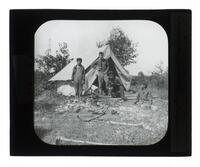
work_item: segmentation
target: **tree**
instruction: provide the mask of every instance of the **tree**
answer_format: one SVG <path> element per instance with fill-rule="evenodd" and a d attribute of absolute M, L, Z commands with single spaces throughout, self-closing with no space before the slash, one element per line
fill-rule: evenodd
<path fill-rule="evenodd" d="M 158 88 L 168 88 L 168 68 L 165 70 L 162 60 L 159 64 L 155 65 L 155 69 L 152 73 L 151 78 L 151 82 Z"/>
<path fill-rule="evenodd" d="M 154 73 L 157 75 L 158 75 L 162 76 L 164 72 L 164 68 L 162 60 L 159 64 L 155 65 L 155 69 Z"/>
<path fill-rule="evenodd" d="M 56 52 L 54 56 L 52 55 L 51 50 L 52 49 L 47 49 L 44 54 L 45 55 L 42 55 L 38 58 L 35 59 L 35 63 L 36 67 L 34 74 L 34 78 L 35 94 L 36 96 L 42 94 L 43 91 L 48 90 L 54 90 L 52 89 L 56 88 L 56 84 L 47 81 L 54 75 L 54 74 L 58 72 L 71 62 L 70 55 L 68 49 L 67 43 L 65 42 L 61 43 L 59 43 L 59 48 Z"/>
<path fill-rule="evenodd" d="M 109 45 L 111 49 L 120 62 L 122 66 L 126 66 L 132 63 L 136 63 L 135 58 L 137 57 L 136 50 L 137 44 L 132 42 L 129 38 L 121 29 L 121 28 L 118 27 L 111 30 L 111 31 L 108 39 L 97 43 L 97 46 L 100 47 L 105 45 Z"/>
<path fill-rule="evenodd" d="M 141 70 L 139 73 L 138 71 L 138 76 L 142 78 L 144 78 L 144 74 Z"/>
<path fill-rule="evenodd" d="M 138 76 L 137 81 L 138 79 L 138 84 L 145 84 L 146 82 L 145 76 L 143 72 L 141 70 L 139 73 L 138 71 Z"/>
<path fill-rule="evenodd" d="M 43 72 L 45 74 L 50 77 L 61 70 L 63 68 L 68 64 L 70 63 L 72 59 L 69 58 L 70 56 L 68 49 L 67 43 L 65 42 L 61 43 L 59 43 L 59 50 L 56 51 L 56 55 L 54 56 L 52 55 L 50 50 L 48 48 L 46 51 L 44 56 L 40 56 L 40 57 L 35 59 L 35 62 L 38 70 Z"/>

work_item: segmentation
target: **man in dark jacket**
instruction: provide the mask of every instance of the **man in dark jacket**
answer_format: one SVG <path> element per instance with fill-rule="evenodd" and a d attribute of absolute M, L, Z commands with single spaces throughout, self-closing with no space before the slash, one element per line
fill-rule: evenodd
<path fill-rule="evenodd" d="M 75 95 L 76 97 L 80 97 L 82 94 L 82 88 L 85 81 L 85 69 L 81 63 L 82 63 L 82 59 L 81 58 L 77 58 L 77 65 L 74 66 L 72 74 L 72 80 L 74 83 Z"/>
<path fill-rule="evenodd" d="M 94 67 L 95 65 L 98 71 L 98 75 L 97 73 L 98 79 L 98 84 L 99 90 L 99 94 L 103 94 L 103 82 L 105 82 L 105 86 L 107 87 L 108 79 L 107 73 L 109 69 L 108 60 L 107 61 L 104 57 L 104 53 L 103 52 L 99 52 L 99 56 L 97 60 L 94 64 Z"/>

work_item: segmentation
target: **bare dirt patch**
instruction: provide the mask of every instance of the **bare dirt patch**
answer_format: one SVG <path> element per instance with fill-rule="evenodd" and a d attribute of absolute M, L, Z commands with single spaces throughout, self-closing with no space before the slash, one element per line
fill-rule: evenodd
<path fill-rule="evenodd" d="M 72 97 L 68 97 L 53 95 L 49 95 L 49 92 L 47 92 L 35 100 L 34 122 L 36 134 L 46 143 L 51 144 L 69 145 L 98 144 L 121 145 L 146 145 L 153 144 L 161 140 L 164 136 L 167 130 L 168 122 L 168 103 L 166 100 L 154 99 L 152 108 L 147 108 L 140 105 L 134 105 L 134 99 L 123 101 L 119 99 L 105 99 L 101 98 L 95 99 L 89 97 L 85 97 L 79 100 L 75 99 Z"/>

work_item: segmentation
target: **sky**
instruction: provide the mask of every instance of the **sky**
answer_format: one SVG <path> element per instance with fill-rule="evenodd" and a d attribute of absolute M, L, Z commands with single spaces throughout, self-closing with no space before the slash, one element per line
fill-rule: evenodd
<path fill-rule="evenodd" d="M 53 20 L 45 23 L 40 26 L 37 30 L 35 34 L 35 57 L 38 57 L 40 55 L 44 55 L 46 49 L 50 47 L 53 55 L 55 55 L 56 50 L 58 50 L 60 42 L 66 42 L 68 46 L 70 56 L 73 58 L 81 57 L 83 60 L 83 64 L 86 68 L 98 55 L 99 51 L 97 47 L 96 42 L 102 41 L 108 39 L 110 32 L 113 28 L 120 27 L 131 40 L 135 43 L 137 43 L 136 52 L 138 56 L 135 63 L 125 67 L 131 75 L 137 75 L 141 71 L 146 75 L 150 75 L 155 69 L 155 65 L 158 65 L 161 61 L 166 69 L 168 66 L 168 40 L 167 35 L 164 29 L 157 23 L 152 21 L 144 20 L 126 20 L 120 21 L 116 20 L 112 21 L 99 21 L 91 20 L 93 21 L 65 20 Z"/>

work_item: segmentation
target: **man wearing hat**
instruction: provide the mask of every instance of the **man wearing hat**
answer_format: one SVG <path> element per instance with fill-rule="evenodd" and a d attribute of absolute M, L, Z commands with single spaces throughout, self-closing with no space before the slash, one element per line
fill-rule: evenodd
<path fill-rule="evenodd" d="M 99 56 L 97 60 L 94 65 L 96 65 L 97 71 L 98 69 L 98 75 L 97 73 L 98 79 L 98 84 L 99 90 L 99 94 L 103 94 L 103 82 L 105 82 L 105 86 L 107 89 L 107 85 L 108 79 L 107 73 L 109 69 L 108 61 L 104 58 L 104 54 L 103 52 L 99 52 Z"/>
<path fill-rule="evenodd" d="M 74 66 L 72 74 L 72 80 L 74 83 L 75 95 L 76 97 L 80 97 L 82 94 L 82 88 L 85 81 L 85 69 L 81 63 L 82 63 L 82 59 L 81 58 L 77 58 L 77 65 Z"/>

